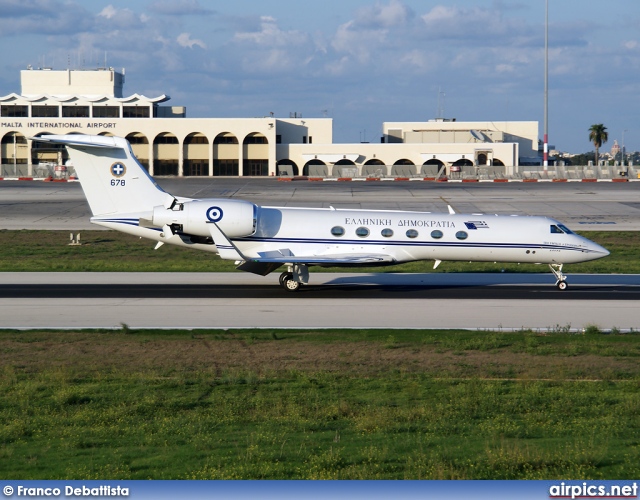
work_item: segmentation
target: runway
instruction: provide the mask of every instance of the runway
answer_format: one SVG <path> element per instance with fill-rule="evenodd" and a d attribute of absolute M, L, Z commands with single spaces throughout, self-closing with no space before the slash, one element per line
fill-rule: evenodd
<path fill-rule="evenodd" d="M 400 328 L 531 329 L 550 330 L 569 327 L 575 331 L 593 323 L 601 328 L 640 329 L 638 302 L 640 298 L 640 277 L 636 275 L 572 275 L 569 290 L 561 292 L 556 289 L 549 274 L 352 274 L 314 273 L 311 284 L 294 294 L 281 290 L 274 276 L 264 278 L 242 273 L 1 273 L 0 278 L 0 325 L 5 328 L 119 328 L 123 323 L 134 328 Z"/>
<path fill-rule="evenodd" d="M 530 275 L 503 274 L 491 275 L 438 274 L 420 275 L 378 274 L 373 275 L 312 273 L 312 283 L 297 294 L 288 294 L 278 286 L 276 275 L 264 278 L 242 273 L 222 274 L 66 274 L 0 273 L 0 328 L 118 328 L 122 322 L 132 327 L 184 328 L 240 328 L 263 327 L 298 328 L 389 328 L 552 329 L 558 326 L 579 329 L 590 323 L 605 328 L 640 329 L 639 277 L 611 276 L 589 277 L 569 274 L 569 290 L 557 292 L 552 274 Z M 343 183 L 278 182 L 274 179 L 222 178 L 158 178 L 159 185 L 172 194 L 196 198 L 213 197 L 250 200 L 263 205 L 408 210 L 446 212 L 449 203 L 459 212 L 472 213 L 544 215 L 559 219 L 576 230 L 640 230 L 639 183 L 454 184 L 419 182 Z M 90 210 L 78 183 L 40 183 L 15 181 L 0 183 L 0 229 L 61 229 L 75 231 L 100 228 L 89 223 Z"/>

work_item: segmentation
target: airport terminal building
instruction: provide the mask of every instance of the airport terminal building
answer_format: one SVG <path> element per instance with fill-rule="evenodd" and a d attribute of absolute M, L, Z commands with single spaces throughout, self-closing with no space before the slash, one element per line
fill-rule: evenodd
<path fill-rule="evenodd" d="M 186 176 L 246 176 L 305 175 L 321 177 L 428 177 L 484 168 L 503 169 L 506 173 L 522 164 L 539 162 L 538 122 L 465 122 L 441 119 L 422 122 L 383 122 L 380 143 L 334 143 L 332 118 L 304 118 L 295 114 L 287 118 L 268 117 L 246 118 L 187 118 L 186 107 L 168 105 L 168 95 L 150 97 L 137 94 L 123 96 L 125 73 L 109 68 L 92 70 L 29 69 L 21 71 L 21 92 L 0 97 L 0 126 L 2 175 L 37 176 L 52 165 L 62 165 L 67 159 L 65 150 L 43 143 L 33 142 L 28 138 L 45 134 L 99 134 L 127 137 L 139 161 L 153 175 Z"/>

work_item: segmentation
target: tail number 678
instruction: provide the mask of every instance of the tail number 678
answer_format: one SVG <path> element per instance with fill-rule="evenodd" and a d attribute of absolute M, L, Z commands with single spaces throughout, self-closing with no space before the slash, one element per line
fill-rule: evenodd
<path fill-rule="evenodd" d="M 110 184 L 111 182 L 111 186 L 119 186 L 124 187 L 125 185 L 125 180 L 123 179 L 111 179 Z"/>

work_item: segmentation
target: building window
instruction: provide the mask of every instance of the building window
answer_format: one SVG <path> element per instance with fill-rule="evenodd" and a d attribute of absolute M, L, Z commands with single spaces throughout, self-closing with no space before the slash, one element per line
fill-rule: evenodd
<path fill-rule="evenodd" d="M 308 143 L 311 144 L 312 142 L 312 136 L 309 136 L 308 139 Z"/>
<path fill-rule="evenodd" d="M 150 110 L 148 106 L 123 106 L 123 118 L 150 118 Z"/>
<path fill-rule="evenodd" d="M 307 136 L 303 136 L 302 140 L 303 144 L 307 144 Z"/>
<path fill-rule="evenodd" d="M 93 106 L 93 118 L 120 118 L 120 108 L 116 106 Z"/>
<path fill-rule="evenodd" d="M 246 159 L 243 163 L 243 176 L 268 176 L 268 160 L 250 159 Z"/>
<path fill-rule="evenodd" d="M 282 142 L 282 135 L 276 135 L 276 144 L 281 144 Z"/>
<path fill-rule="evenodd" d="M 26 137 L 18 133 L 12 132 L 9 133 L 2 137 L 1 143 L 4 144 L 13 144 L 15 140 L 15 144 L 27 144 L 27 142 Z"/>
<path fill-rule="evenodd" d="M 185 140 L 185 144 L 208 144 L 208 139 L 204 136 L 193 136 Z"/>
<path fill-rule="evenodd" d="M 154 144 L 179 144 L 177 137 L 170 135 L 165 135 L 157 137 L 154 141 Z"/>
<path fill-rule="evenodd" d="M 1 108 L 0 113 L 2 117 L 28 117 L 28 106 L 24 105 L 2 105 Z"/>
<path fill-rule="evenodd" d="M 227 159 L 229 160 L 213 160 L 213 176 L 238 176 L 239 172 L 239 164 L 238 160 Z"/>
<path fill-rule="evenodd" d="M 156 159 L 153 164 L 154 166 L 154 175 L 166 175 L 177 176 L 179 166 L 177 160 L 160 160 Z"/>
<path fill-rule="evenodd" d="M 62 106 L 62 117 L 75 118 L 89 118 L 89 106 Z"/>
<path fill-rule="evenodd" d="M 208 176 L 209 171 L 208 166 L 208 160 L 184 160 L 183 167 L 183 176 Z"/>
<path fill-rule="evenodd" d="M 238 144 L 238 140 L 235 136 L 231 135 L 226 136 L 222 136 L 218 135 L 214 140 L 214 144 Z"/>
<path fill-rule="evenodd" d="M 259 135 L 255 135 L 251 136 L 247 136 L 244 140 L 244 144 L 268 144 L 267 138 L 265 136 Z"/>
<path fill-rule="evenodd" d="M 148 141 L 146 137 L 141 135 L 132 135 L 127 137 L 128 142 L 131 144 L 148 144 Z"/>
<path fill-rule="evenodd" d="M 59 117 L 59 110 L 58 106 L 48 106 L 32 106 L 32 117 L 41 117 L 46 118 Z"/>

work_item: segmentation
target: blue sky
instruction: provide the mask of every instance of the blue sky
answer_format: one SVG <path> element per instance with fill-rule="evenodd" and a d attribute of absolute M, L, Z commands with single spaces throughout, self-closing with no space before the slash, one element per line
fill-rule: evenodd
<path fill-rule="evenodd" d="M 539 120 L 542 138 L 543 104 L 544 0 L 311 0 L 238 0 L 229 2 L 188 0 L 75 1 L 71 0 L 0 0 L 0 96 L 20 91 L 19 71 L 28 65 L 60 68 L 92 68 L 105 63 L 118 69 L 126 68 L 125 94 L 171 95 L 170 104 L 187 106 L 188 117 L 222 117 L 287 116 L 295 111 L 306 117 L 333 117 L 335 142 L 379 141 L 382 121 L 423 121 L 437 116 L 439 94 L 444 116 L 461 120 Z M 581 0 L 549 0 L 550 73 L 549 126 L 550 143 L 567 152 L 591 151 L 587 129 L 596 122 L 608 127 L 610 140 L 603 149 L 607 150 L 624 133 L 627 150 L 640 150 L 640 3 L 636 0 L 609 0 L 606 4 Z"/>

